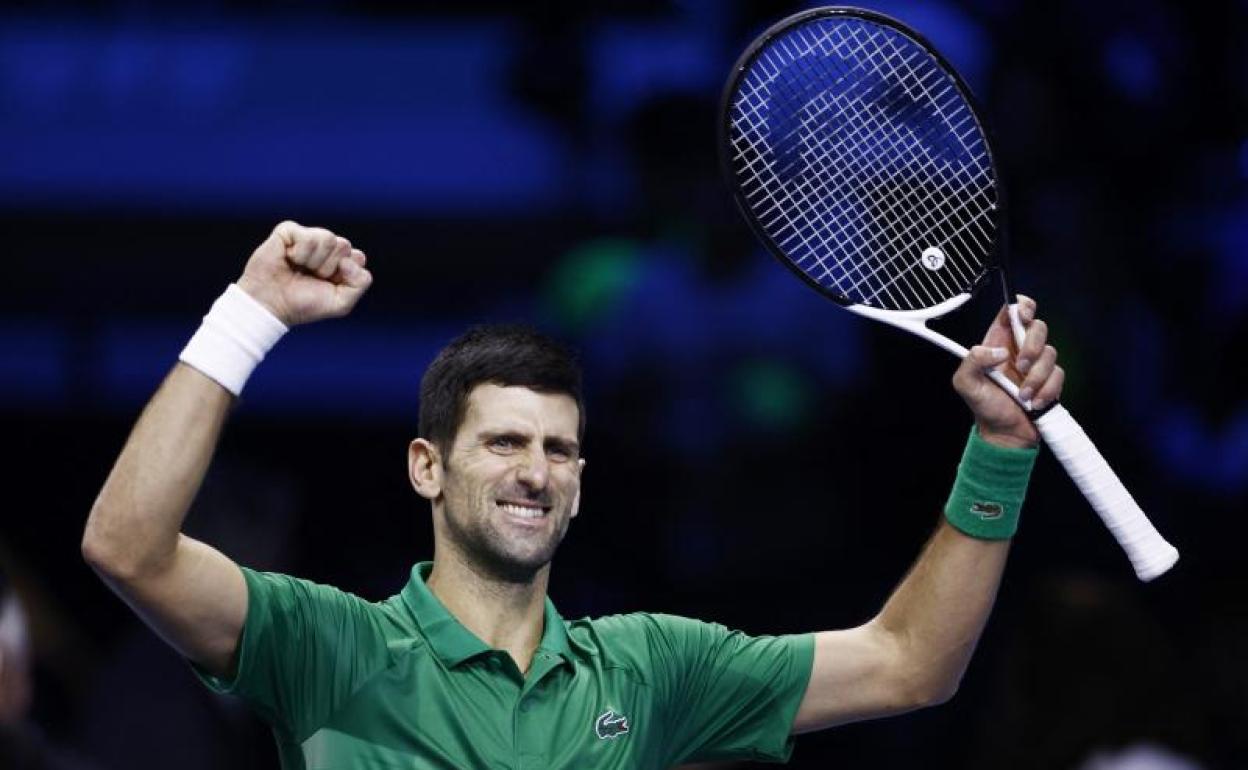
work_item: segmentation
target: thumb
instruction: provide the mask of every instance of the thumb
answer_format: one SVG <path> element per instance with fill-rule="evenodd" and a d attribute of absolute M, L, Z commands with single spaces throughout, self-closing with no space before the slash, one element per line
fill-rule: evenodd
<path fill-rule="evenodd" d="M 1008 349 L 1003 347 L 980 345 L 974 345 L 969 351 L 955 373 L 953 380 L 960 391 L 967 392 L 980 385 L 986 380 L 985 373 L 1007 360 L 1009 353 Z"/>
<path fill-rule="evenodd" d="M 1008 358 L 1009 352 L 1007 348 L 1002 346 L 976 345 L 971 348 L 966 360 L 976 368 L 982 371 L 990 369 L 1004 362 Z"/>
<path fill-rule="evenodd" d="M 283 221 L 276 226 L 270 234 L 253 252 L 254 256 L 260 258 L 265 264 L 274 265 L 283 263 L 288 251 L 295 243 L 294 229 L 300 226 L 290 221 Z"/>
<path fill-rule="evenodd" d="M 271 234 L 270 239 L 277 239 L 280 243 L 284 251 L 294 245 L 296 241 L 296 231 L 303 227 L 292 220 L 284 220 L 275 227 Z"/>

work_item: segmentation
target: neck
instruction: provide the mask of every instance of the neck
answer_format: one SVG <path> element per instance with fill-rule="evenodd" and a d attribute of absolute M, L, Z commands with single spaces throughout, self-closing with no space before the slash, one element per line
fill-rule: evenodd
<path fill-rule="evenodd" d="M 453 550 L 435 547 L 434 566 L 425 584 L 458 621 L 490 647 L 506 651 L 513 659 L 521 672 L 527 671 L 544 632 L 544 608 L 549 575 L 549 564 L 540 569 L 529 583 L 519 583 L 502 581 L 490 576 Z"/>

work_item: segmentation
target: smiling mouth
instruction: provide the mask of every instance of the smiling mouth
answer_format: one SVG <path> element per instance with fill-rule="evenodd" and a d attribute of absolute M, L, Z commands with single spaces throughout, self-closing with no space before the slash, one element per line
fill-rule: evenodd
<path fill-rule="evenodd" d="M 550 507 L 527 503 L 517 503 L 513 502 L 497 501 L 496 504 L 505 512 L 511 515 L 521 518 L 540 518 L 545 516 L 550 512 Z"/>

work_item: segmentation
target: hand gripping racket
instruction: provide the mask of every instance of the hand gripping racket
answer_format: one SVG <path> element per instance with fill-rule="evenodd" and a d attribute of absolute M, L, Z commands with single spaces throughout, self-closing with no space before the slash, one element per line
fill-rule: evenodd
<path fill-rule="evenodd" d="M 984 124 L 961 77 L 925 39 L 892 18 L 860 9 L 831 6 L 796 14 L 771 27 L 748 48 L 732 71 L 721 105 L 721 161 L 741 211 L 772 254 L 819 292 L 853 313 L 906 330 L 964 358 L 967 348 L 928 328 L 925 323 L 960 308 L 998 269 L 1017 341 L 1023 343 L 1017 301 L 1004 265 L 1005 198 Z M 1019 399 L 1017 386 L 998 370 L 989 375 L 1028 411 L 1043 438 L 1127 554 L 1140 580 L 1148 581 L 1167 571 L 1178 559 L 1178 551 L 1162 538 L 1079 425 L 1059 403 L 1039 413 Z"/>

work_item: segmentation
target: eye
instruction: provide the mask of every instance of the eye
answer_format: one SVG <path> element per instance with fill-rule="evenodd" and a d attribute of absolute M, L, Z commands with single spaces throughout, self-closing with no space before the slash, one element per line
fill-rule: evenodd
<path fill-rule="evenodd" d="M 493 437 L 487 441 L 487 445 L 491 448 L 503 450 L 508 450 L 515 449 L 521 446 L 521 442 L 519 438 L 515 436 L 505 435 Z"/>
<path fill-rule="evenodd" d="M 569 462 L 575 460 L 577 455 L 577 451 L 576 446 L 559 441 L 561 442 L 551 442 L 546 445 L 546 449 L 547 455 L 551 462 L 562 463 Z"/>

